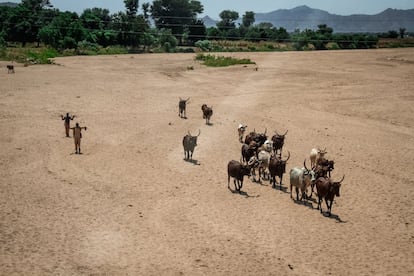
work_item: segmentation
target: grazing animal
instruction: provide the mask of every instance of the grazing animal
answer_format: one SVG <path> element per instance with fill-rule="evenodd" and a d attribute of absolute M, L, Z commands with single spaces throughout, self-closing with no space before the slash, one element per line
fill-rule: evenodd
<path fill-rule="evenodd" d="M 258 154 L 258 158 L 259 166 L 258 164 L 259 177 L 259 181 L 260 183 L 260 178 L 261 176 L 264 180 L 268 177 L 269 173 L 269 166 L 271 155 L 268 151 L 264 150 L 261 150 Z"/>
<path fill-rule="evenodd" d="M 331 171 L 333 171 L 334 167 L 334 161 L 332 160 L 328 160 L 324 158 L 320 160 L 318 165 L 316 166 L 315 171 L 317 175 L 317 179 L 319 177 L 331 177 Z"/>
<path fill-rule="evenodd" d="M 247 125 L 241 124 L 239 124 L 238 129 L 239 140 L 242 144 L 243 140 L 243 137 L 247 127 Z"/>
<path fill-rule="evenodd" d="M 259 182 L 260 180 L 260 174 L 259 176 L 259 180 L 256 179 L 256 169 L 258 169 L 260 164 L 260 163 L 257 157 L 256 156 L 252 156 L 249 161 L 248 164 L 250 167 L 251 175 L 253 178 L 253 182 Z"/>
<path fill-rule="evenodd" d="M 8 65 L 6 66 L 8 70 L 8 73 L 15 73 L 14 69 L 14 65 Z"/>
<path fill-rule="evenodd" d="M 183 137 L 184 157 L 185 160 L 192 160 L 192 156 L 195 148 L 197 145 L 197 139 L 201 132 L 199 129 L 199 132 L 197 136 L 192 136 L 190 132 L 188 132 L 188 134 Z"/>
<path fill-rule="evenodd" d="M 251 169 L 250 165 L 244 165 L 237 161 L 233 160 L 228 163 L 227 172 L 228 170 L 228 187 L 230 190 L 230 184 L 229 186 L 230 181 L 230 177 L 232 177 L 234 181 L 235 189 L 236 191 L 240 192 L 241 189 L 243 185 L 243 179 L 245 175 L 249 177 L 250 177 L 251 173 L 250 174 Z"/>
<path fill-rule="evenodd" d="M 203 113 L 203 119 L 206 119 L 206 124 L 209 125 L 210 123 L 210 119 L 213 114 L 212 106 L 210 107 L 209 107 L 205 104 L 203 104 L 201 108 L 201 109 Z"/>
<path fill-rule="evenodd" d="M 282 152 L 282 151 L 284 144 L 285 137 L 288 132 L 288 130 L 282 135 L 278 134 L 276 130 L 275 132 L 275 136 L 274 134 L 271 139 L 273 143 L 273 149 L 275 153 L 276 154 L 277 154 L 279 150 L 279 157 L 281 156 Z"/>
<path fill-rule="evenodd" d="M 182 118 L 186 118 L 186 105 L 188 102 L 190 98 L 188 98 L 185 100 L 184 100 L 180 98 L 179 103 L 179 116 Z"/>
<path fill-rule="evenodd" d="M 324 150 L 313 148 L 310 153 L 310 155 L 311 167 L 313 168 L 317 166 L 321 159 L 323 159 L 325 154 L 327 153 L 326 151 L 326 147 Z"/>
<path fill-rule="evenodd" d="M 252 157 L 256 155 L 257 147 L 256 142 L 252 141 L 249 145 L 245 144 L 242 145 L 241 152 L 242 158 L 242 162 L 247 163 L 251 158 Z"/>
<path fill-rule="evenodd" d="M 307 197 L 307 196 L 306 192 L 308 188 L 315 180 L 315 172 L 312 170 L 307 169 L 306 164 L 306 158 L 304 161 L 304 167 L 302 168 L 295 167 L 290 170 L 290 197 L 293 198 L 292 195 L 292 188 L 295 187 L 296 193 L 296 198 L 299 202 L 299 191 L 300 189 L 301 196 L 300 200 L 301 200 Z"/>
<path fill-rule="evenodd" d="M 250 144 L 251 141 L 255 141 L 256 142 L 258 147 L 262 146 L 267 139 L 267 135 L 266 137 L 267 128 L 264 133 L 256 133 L 255 131 L 251 132 L 247 135 L 246 136 L 245 140 L 245 144 Z"/>
<path fill-rule="evenodd" d="M 324 198 L 328 211 L 328 215 L 331 216 L 331 212 L 332 206 L 334 199 L 335 196 L 339 197 L 340 195 L 340 190 L 341 184 L 344 179 L 345 175 L 344 175 L 342 179 L 340 181 L 336 182 L 332 181 L 332 179 L 330 178 L 319 177 L 316 181 L 315 183 L 317 191 L 318 197 L 318 210 L 319 208 L 322 214 L 322 210 L 321 203 Z"/>
<path fill-rule="evenodd" d="M 273 149 L 273 142 L 270 140 L 266 140 L 263 144 L 259 149 L 259 151 L 263 150 L 269 152 L 267 153 L 271 153 Z"/>
<path fill-rule="evenodd" d="M 274 189 L 276 186 L 276 176 L 279 177 L 280 181 L 279 185 L 281 190 L 283 174 L 286 172 L 286 164 L 290 157 L 290 153 L 288 150 L 288 156 L 286 160 L 282 160 L 282 159 L 275 155 L 271 156 L 269 163 L 270 180 L 270 184 L 271 182 Z"/>

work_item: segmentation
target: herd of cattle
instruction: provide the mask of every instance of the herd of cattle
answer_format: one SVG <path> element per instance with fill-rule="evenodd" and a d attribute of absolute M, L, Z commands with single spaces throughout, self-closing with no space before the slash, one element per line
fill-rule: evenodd
<path fill-rule="evenodd" d="M 267 130 L 262 133 L 257 133 L 255 130 L 244 136 L 248 125 L 240 124 L 237 129 L 239 137 L 239 142 L 243 144 L 241 148 L 241 156 L 240 161 L 232 160 L 228 163 L 227 169 L 228 175 L 228 187 L 231 191 L 230 184 L 230 178 L 233 178 L 236 193 L 240 192 L 243 185 L 244 176 L 252 177 L 253 181 L 261 183 L 262 180 L 268 180 L 274 189 L 278 183 L 281 191 L 282 187 L 283 176 L 286 172 L 286 164 L 290 157 L 289 150 L 286 159 L 282 159 L 282 152 L 286 136 L 288 131 L 281 135 L 276 131 L 270 139 L 267 135 Z M 327 215 L 331 215 L 332 206 L 335 196 L 339 197 L 341 184 L 345 176 L 339 181 L 333 181 L 331 177 L 331 173 L 334 169 L 334 161 L 324 157 L 327 153 L 326 149 L 317 149 L 313 148 L 310 153 L 310 169 L 306 165 L 306 157 L 302 167 L 295 167 L 291 169 L 289 173 L 290 179 L 290 195 L 293 199 L 292 191 L 294 186 L 296 193 L 296 201 L 304 201 L 311 199 L 316 186 L 316 194 L 318 198 L 317 207 L 322 214 L 322 208 L 321 204 L 324 198 L 327 209 Z M 185 160 L 192 160 L 192 156 L 197 143 L 197 139 L 200 134 L 200 130 L 198 135 L 194 136 L 189 132 L 183 139 L 184 155 Z M 213 114 L 212 108 L 203 103 L 202 108 L 203 118 L 206 119 L 206 124 L 210 124 L 210 119 Z M 184 100 L 180 98 L 179 105 L 179 116 L 186 119 L 186 105 L 190 98 Z M 279 183 L 275 180 L 279 177 Z"/>

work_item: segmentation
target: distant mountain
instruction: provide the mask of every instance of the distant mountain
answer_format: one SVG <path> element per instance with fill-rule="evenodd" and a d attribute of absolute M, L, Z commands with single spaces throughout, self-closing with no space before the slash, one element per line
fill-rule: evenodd
<path fill-rule="evenodd" d="M 0 6 L 2 6 L 15 7 L 19 5 L 18 3 L 8 2 L 0 2 Z"/>
<path fill-rule="evenodd" d="M 337 15 L 318 9 L 314 9 L 307 6 L 299 6 L 292 9 L 281 9 L 267 13 L 255 13 L 255 24 L 263 22 L 270 22 L 276 27 L 284 27 L 287 31 L 291 32 L 297 29 L 303 30 L 306 29 L 316 29 L 319 24 L 325 24 L 332 28 L 337 33 L 350 33 L 354 32 L 363 33 L 372 33 L 387 32 L 390 30 L 399 30 L 399 28 L 405 28 L 407 32 L 414 32 L 414 9 L 405 10 L 389 9 L 375 15 L 366 15 L 360 14 L 345 16 Z M 207 27 L 214 26 L 217 22 L 206 16 L 208 21 L 204 21 Z"/>

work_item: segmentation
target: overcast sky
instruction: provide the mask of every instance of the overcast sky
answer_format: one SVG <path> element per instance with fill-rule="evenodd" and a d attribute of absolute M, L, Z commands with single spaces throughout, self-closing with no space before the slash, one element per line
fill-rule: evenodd
<path fill-rule="evenodd" d="M 377 14 L 388 8 L 401 9 L 414 9 L 414 0 L 345 0 L 255 0 L 200 0 L 204 7 L 204 12 L 201 16 L 208 15 L 215 19 L 219 18 L 219 13 L 224 10 L 231 10 L 239 12 L 240 16 L 247 11 L 252 11 L 256 13 L 273 11 L 279 9 L 290 9 L 302 5 L 306 5 L 312 8 L 322 9 L 331 13 L 340 15 L 363 14 Z M 55 7 L 62 11 L 74 11 L 80 14 L 84 9 L 96 7 L 105 8 L 109 9 L 111 13 L 125 10 L 125 8 L 123 0 L 49 0 Z M 0 2 L 14 2 L 19 3 L 21 0 L 0 0 Z M 139 0 L 139 6 L 146 2 L 153 2 L 148 0 Z"/>

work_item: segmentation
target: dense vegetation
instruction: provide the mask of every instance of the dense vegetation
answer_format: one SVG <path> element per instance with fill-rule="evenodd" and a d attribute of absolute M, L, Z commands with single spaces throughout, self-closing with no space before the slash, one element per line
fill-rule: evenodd
<path fill-rule="evenodd" d="M 195 46 L 204 51 L 261 51 L 284 50 L 308 50 L 372 48 L 377 46 L 379 36 L 370 34 L 335 34 L 333 29 L 323 24 L 318 26 L 318 30 L 297 30 L 290 34 L 282 27 L 275 27 L 270 23 L 255 24 L 255 14 L 248 10 L 242 17 L 240 23 L 236 23 L 239 19 L 239 15 L 236 11 L 225 10 L 220 13 L 220 20 L 215 27 L 206 28 L 203 21 L 196 17 L 203 12 L 203 6 L 200 1 L 192 0 L 155 0 L 151 3 L 144 3 L 139 7 L 139 0 L 124 0 L 125 11 L 112 14 L 107 9 L 99 8 L 85 9 L 80 15 L 76 13 L 54 9 L 49 0 L 22 0 L 21 4 L 14 7 L 6 6 L 0 6 L 0 56 L 19 59 L 10 51 L 10 47 L 19 44 L 23 47 L 44 45 L 50 48 L 43 53 L 34 53 L 32 49 L 26 53 L 31 58 L 43 60 L 43 56 L 83 54 L 105 54 L 131 52 L 158 51 L 162 52 L 193 51 Z M 402 36 L 405 30 L 401 28 L 399 32 L 393 31 L 382 36 Z M 246 47 L 240 46 L 240 44 L 249 45 Z M 35 56 L 40 54 L 41 58 Z"/>
<path fill-rule="evenodd" d="M 254 62 L 249 59 L 241 59 L 230 57 L 219 56 L 211 55 L 198 54 L 195 59 L 201 61 L 204 65 L 214 67 L 223 67 L 232 65 L 243 64 L 255 64 L 255 62 Z"/>

